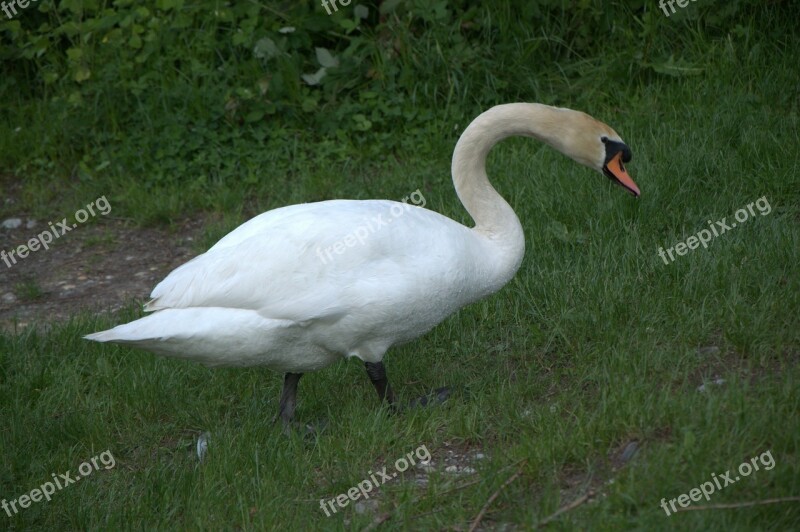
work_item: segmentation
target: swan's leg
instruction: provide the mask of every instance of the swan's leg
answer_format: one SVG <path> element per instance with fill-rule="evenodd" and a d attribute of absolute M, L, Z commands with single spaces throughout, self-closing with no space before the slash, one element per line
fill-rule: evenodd
<path fill-rule="evenodd" d="M 366 371 L 378 394 L 380 400 L 386 402 L 393 410 L 395 407 L 395 399 L 393 391 L 386 376 L 385 365 L 381 362 L 375 363 L 365 362 Z"/>
<path fill-rule="evenodd" d="M 298 383 L 303 374 L 301 373 L 285 373 L 284 382 L 279 405 L 279 413 L 275 420 L 280 417 L 284 427 L 289 426 L 294 416 L 296 405 L 296 396 Z"/>
<path fill-rule="evenodd" d="M 399 412 L 402 408 L 396 403 L 394 394 L 386 376 L 386 371 L 383 362 L 373 363 L 365 362 L 367 373 L 376 390 L 381 401 L 385 401 L 390 407 L 392 412 Z M 434 404 L 442 404 L 451 394 L 450 388 L 445 387 L 434 390 L 429 394 L 416 399 L 408 405 L 409 408 L 422 407 Z"/>

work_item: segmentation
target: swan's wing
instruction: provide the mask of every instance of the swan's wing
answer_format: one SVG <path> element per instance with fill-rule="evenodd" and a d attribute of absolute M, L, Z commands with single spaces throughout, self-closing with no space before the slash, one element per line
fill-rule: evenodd
<path fill-rule="evenodd" d="M 252 309 L 269 318 L 294 320 L 301 323 L 310 320 L 337 319 L 355 305 L 363 305 L 374 299 L 393 299 L 420 289 L 420 276 L 430 280 L 437 276 L 460 275 L 454 257 L 464 257 L 471 239 L 466 237 L 469 230 L 452 220 L 432 211 L 392 201 L 358 201 L 336 200 L 286 207 L 265 213 L 250 220 L 226 236 L 208 251 L 174 270 L 153 291 L 145 310 L 159 310 L 168 308 L 213 307 Z"/>

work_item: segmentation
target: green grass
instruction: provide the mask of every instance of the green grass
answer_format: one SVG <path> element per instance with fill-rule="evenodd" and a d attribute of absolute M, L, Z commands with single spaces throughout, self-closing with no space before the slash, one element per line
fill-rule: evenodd
<path fill-rule="evenodd" d="M 800 521 L 800 502 L 689 512 L 667 517 L 659 505 L 768 450 L 775 459 L 774 469 L 758 471 L 712 495 L 711 505 L 800 495 L 800 395 L 798 387 L 800 352 L 800 228 L 798 49 L 765 39 L 757 46 L 708 41 L 708 65 L 701 75 L 621 83 L 592 70 L 584 84 L 604 87 L 606 104 L 593 106 L 588 98 L 573 104 L 613 126 L 634 150 L 629 170 L 643 192 L 638 201 L 598 176 L 528 139 L 507 140 L 491 153 L 488 174 L 518 213 L 526 230 L 527 252 L 519 274 L 501 292 L 461 311 L 422 338 L 387 354 L 389 378 L 404 401 L 446 384 L 459 392 L 443 406 L 391 416 L 379 405 L 361 364 L 351 360 L 302 378 L 297 419 L 329 423 L 314 439 L 283 435 L 270 421 L 277 408 L 281 377 L 264 369 L 211 369 L 123 348 L 85 343 L 80 336 L 139 316 L 133 307 L 118 317 L 81 315 L 44 332 L 33 329 L 0 337 L 0 497 L 11 500 L 108 449 L 117 466 L 96 473 L 9 518 L 0 509 L 0 524 L 11 529 L 361 529 L 388 513 L 383 529 L 466 529 L 486 502 L 517 471 L 522 471 L 491 504 L 483 524 L 512 523 L 526 530 L 592 488 L 595 499 L 558 517 L 555 529 L 721 530 L 790 529 Z M 410 152 L 380 160 L 364 160 L 354 144 L 337 147 L 353 161 L 306 148 L 257 187 L 207 188 L 224 220 L 209 229 L 207 245 L 249 214 L 291 203 L 337 197 L 399 199 L 420 187 L 430 208 L 466 223 L 448 176 L 450 152 L 468 117 L 458 124 L 432 124 L 423 155 Z M 329 518 L 319 509 L 319 498 L 333 498 L 422 445 L 432 452 L 437 469 L 423 488 L 410 477 L 397 478 L 380 488 L 378 511 L 359 515 L 350 506 Z M 191 212 L 192 196 L 156 195 L 131 187 L 110 202 L 142 223 L 162 223 Z M 772 209 L 665 266 L 657 248 L 672 246 L 764 195 Z M 486 454 L 473 475 L 456 476 L 443 471 L 448 450 Z M 211 433 L 208 458 L 199 464 L 193 450 L 199 433 Z M 64 210 L 70 212 L 97 194 L 90 182 Z M 623 466 L 618 455 L 633 440 L 639 451 Z"/>

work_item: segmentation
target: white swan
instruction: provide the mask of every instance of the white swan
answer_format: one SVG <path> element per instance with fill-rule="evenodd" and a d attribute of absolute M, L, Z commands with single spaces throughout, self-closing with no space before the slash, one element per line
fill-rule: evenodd
<path fill-rule="evenodd" d="M 263 365 L 286 374 L 278 413 L 286 425 L 293 418 L 297 383 L 302 373 L 322 369 L 343 357 L 356 356 L 366 363 L 367 371 L 381 399 L 394 403 L 382 360 L 389 347 L 418 338 L 460 308 L 499 290 L 514 276 L 524 255 L 524 234 L 516 214 L 486 179 L 485 160 L 491 147 L 506 136 L 519 135 L 535 137 L 582 164 L 599 171 L 638 196 L 639 190 L 622 165 L 631 159 L 631 152 L 613 129 L 581 112 L 538 104 L 516 103 L 493 107 L 476 118 L 461 135 L 453 154 L 452 173 L 456 193 L 476 224 L 471 229 L 435 212 L 403 203 L 383 200 L 335 200 L 289 206 L 265 212 L 238 227 L 201 255 L 172 271 L 153 291 L 145 309 L 154 313 L 135 321 L 84 337 L 91 340 L 131 345 L 163 355 L 189 359 L 209 365 L 245 366 Z M 375 230 L 359 243 L 347 239 L 368 225 Z M 349 241 L 343 252 L 325 257 L 318 252 Z"/>

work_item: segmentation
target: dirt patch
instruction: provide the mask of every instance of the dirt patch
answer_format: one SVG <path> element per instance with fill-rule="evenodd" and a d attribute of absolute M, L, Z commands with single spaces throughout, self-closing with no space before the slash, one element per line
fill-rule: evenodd
<path fill-rule="evenodd" d="M 203 221 L 188 221 L 181 223 L 171 231 L 160 229 L 144 229 L 133 226 L 126 220 L 103 218 L 84 226 L 79 226 L 52 243 L 49 249 L 39 249 L 23 259 L 16 257 L 16 264 L 0 260 L 0 331 L 13 332 L 32 325 L 41 325 L 65 320 L 83 309 L 98 312 L 116 312 L 133 299 L 146 300 L 155 285 L 173 269 L 198 254 L 194 243 L 203 225 Z M 0 250 L 10 251 L 47 229 L 45 223 L 35 222 L 20 216 L 21 226 L 14 228 L 0 228 Z"/>

